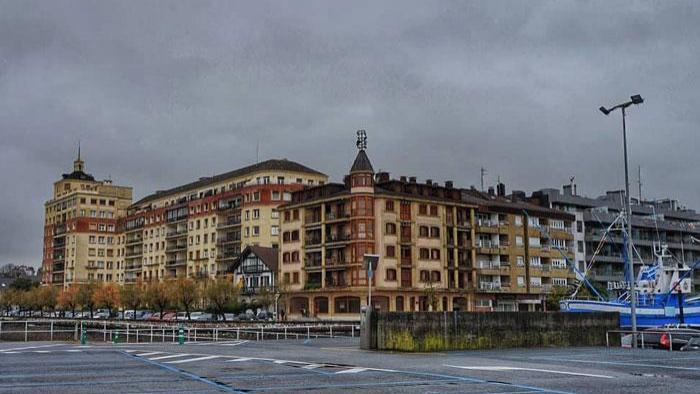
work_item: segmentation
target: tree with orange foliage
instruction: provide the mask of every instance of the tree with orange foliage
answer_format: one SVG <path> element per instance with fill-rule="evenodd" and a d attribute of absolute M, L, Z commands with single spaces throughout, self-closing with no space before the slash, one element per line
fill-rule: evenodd
<path fill-rule="evenodd" d="M 64 311 L 71 311 L 72 315 L 70 316 L 75 316 L 75 310 L 78 305 L 78 286 L 71 286 L 67 288 L 62 288 L 58 295 L 57 300 L 57 304 L 58 308 Z"/>
<path fill-rule="evenodd" d="M 112 309 L 120 303 L 119 298 L 120 293 L 118 287 L 113 283 L 103 283 L 102 285 L 98 286 L 96 290 L 93 295 L 93 301 L 95 305 L 99 308 L 104 308 L 108 310 L 111 317 L 112 313 Z"/>

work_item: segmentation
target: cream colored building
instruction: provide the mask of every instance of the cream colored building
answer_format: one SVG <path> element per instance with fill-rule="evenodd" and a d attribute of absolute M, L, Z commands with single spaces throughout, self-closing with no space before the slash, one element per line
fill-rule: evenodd
<path fill-rule="evenodd" d="M 132 188 L 113 185 L 110 179 L 99 181 L 85 171 L 85 163 L 81 160 L 79 151 L 72 173 L 64 174 L 61 179 L 53 184 L 53 198 L 45 203 L 44 240 L 42 266 L 42 283 L 63 286 L 90 281 L 117 281 L 122 258 L 122 248 L 118 222 L 124 216 L 132 200 Z"/>
<path fill-rule="evenodd" d="M 119 281 L 128 283 L 138 280 L 158 280 L 177 277 L 212 277 L 226 269 L 247 245 L 274 247 L 279 246 L 279 219 L 277 207 L 290 199 L 292 192 L 310 186 L 322 185 L 328 180 L 326 175 L 295 162 L 285 160 L 270 160 L 215 176 L 201 178 L 197 181 L 165 191 L 159 191 L 138 201 L 131 206 L 123 226 L 125 237 L 125 262 Z"/>

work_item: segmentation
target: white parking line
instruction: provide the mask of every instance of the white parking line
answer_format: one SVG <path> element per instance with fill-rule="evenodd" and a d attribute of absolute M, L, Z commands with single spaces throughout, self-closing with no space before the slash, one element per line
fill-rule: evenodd
<path fill-rule="evenodd" d="M 502 366 L 465 366 L 443 365 L 447 367 L 471 370 L 494 371 L 523 371 L 540 372 L 547 373 L 568 375 L 601 378 L 614 379 L 614 376 L 581 373 L 564 371 L 529 368 L 514 367 Z"/>
<path fill-rule="evenodd" d="M 223 357 L 222 356 L 216 355 L 210 355 L 212 356 L 207 356 L 190 359 L 173 361 L 166 362 L 166 363 L 171 364 L 178 364 L 206 360 Z"/>
<path fill-rule="evenodd" d="M 31 346 L 25 347 L 16 348 L 4 349 L 0 350 L 0 353 L 8 352 L 12 351 L 21 350 L 35 349 L 51 347 L 60 346 L 64 345 L 62 344 L 52 344 L 50 345 Z"/>
<path fill-rule="evenodd" d="M 241 362 L 253 360 L 253 358 L 249 358 L 243 357 L 244 358 L 240 358 L 228 360 L 225 362 Z"/>
<path fill-rule="evenodd" d="M 147 353 L 135 354 L 140 357 L 144 357 L 159 354 L 163 354 L 163 352 L 149 352 Z"/>
<path fill-rule="evenodd" d="M 369 368 L 368 368 L 354 367 L 356 368 L 352 368 L 345 370 L 336 372 L 335 374 L 347 374 L 363 372 L 369 370 Z"/>
<path fill-rule="evenodd" d="M 319 368 L 325 366 L 322 364 L 311 364 L 304 366 L 301 368 L 306 369 L 314 369 Z"/>
<path fill-rule="evenodd" d="M 190 354 L 171 354 L 173 355 L 169 355 L 156 357 L 149 358 L 149 360 L 155 361 L 160 360 L 174 358 L 188 356 L 192 355 Z"/>

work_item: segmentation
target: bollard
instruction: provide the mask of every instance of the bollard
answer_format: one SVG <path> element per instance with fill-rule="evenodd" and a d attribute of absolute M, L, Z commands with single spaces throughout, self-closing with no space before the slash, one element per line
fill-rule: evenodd
<path fill-rule="evenodd" d="M 184 329 L 182 323 L 180 323 L 178 331 L 178 343 L 179 345 L 183 345 L 184 343 Z"/>
<path fill-rule="evenodd" d="M 113 340 L 113 344 L 117 344 L 119 340 L 119 331 L 115 331 L 114 333 Z"/>
<path fill-rule="evenodd" d="M 81 345 L 86 345 L 87 339 L 87 334 L 84 327 L 84 322 L 81 322 L 81 340 L 80 338 Z"/>

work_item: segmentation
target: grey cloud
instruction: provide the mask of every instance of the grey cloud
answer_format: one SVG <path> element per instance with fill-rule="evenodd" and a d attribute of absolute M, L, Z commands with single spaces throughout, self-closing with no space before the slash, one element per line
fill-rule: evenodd
<path fill-rule="evenodd" d="M 11 187 L 0 188 L 0 262 L 40 263 L 43 202 L 50 197 L 51 183 L 70 168 L 78 138 L 82 140 L 88 170 L 101 179 L 111 175 L 115 182 L 134 186 L 136 196 L 251 163 L 259 140 L 261 157 L 288 157 L 342 179 L 354 156 L 354 129 L 365 128 L 369 134 L 369 152 L 376 169 L 442 181 L 451 178 L 464 187 L 479 183 L 479 166 L 487 167 L 489 184 L 499 176 L 512 189 L 558 187 L 575 174 L 582 192 L 594 194 L 622 186 L 620 116 L 602 117 L 596 109 L 640 92 L 648 101 L 629 115 L 632 166 L 642 164 L 647 197 L 674 197 L 700 209 L 695 163 L 698 122 L 699 17 L 700 9 L 694 2 L 533 2 L 511 1 L 469 2 L 269 2 L 185 1 L 180 2 L 0 1 L 0 180 Z"/>

